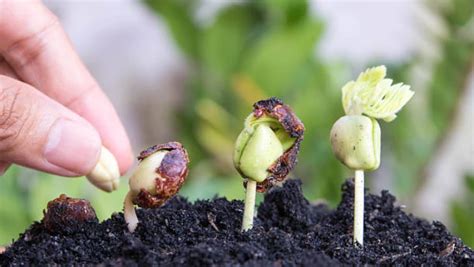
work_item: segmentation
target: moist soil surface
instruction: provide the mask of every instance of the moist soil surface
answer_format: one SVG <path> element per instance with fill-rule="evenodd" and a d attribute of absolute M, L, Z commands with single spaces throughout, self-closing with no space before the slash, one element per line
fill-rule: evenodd
<path fill-rule="evenodd" d="M 243 206 L 241 201 L 229 201 L 223 198 L 199 201 L 193 204 L 180 197 L 175 197 L 160 209 L 138 209 L 139 225 L 134 234 L 128 233 L 122 213 L 115 214 L 109 219 L 100 223 L 93 221 L 63 227 L 55 232 L 48 231 L 41 222 L 36 222 L 0 256 L 0 266 L 19 265 L 73 265 L 132 266 L 136 265 L 175 266 L 308 266 L 379 265 L 474 266 L 474 251 L 464 245 L 460 239 L 450 234 L 440 222 L 429 222 L 406 213 L 394 203 L 396 199 L 385 190 L 379 195 L 365 194 L 365 233 L 364 248 L 354 247 L 352 240 L 353 196 L 353 182 L 349 179 L 342 187 L 342 201 L 334 211 L 322 204 L 313 206 L 302 195 L 301 182 L 297 180 L 288 180 L 283 187 L 270 190 L 259 207 L 253 230 L 244 233 L 240 231 Z"/>

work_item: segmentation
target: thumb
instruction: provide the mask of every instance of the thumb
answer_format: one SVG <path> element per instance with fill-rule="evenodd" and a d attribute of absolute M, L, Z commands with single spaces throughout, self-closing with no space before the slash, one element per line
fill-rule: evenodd
<path fill-rule="evenodd" d="M 81 117 L 48 97 L 29 85 L 8 77 L 0 75 L 0 162 L 7 163 L 12 163 L 63 176 L 76 176 L 85 175 L 91 172 L 98 161 L 101 150 L 101 142 L 99 134 L 90 124 Z"/>

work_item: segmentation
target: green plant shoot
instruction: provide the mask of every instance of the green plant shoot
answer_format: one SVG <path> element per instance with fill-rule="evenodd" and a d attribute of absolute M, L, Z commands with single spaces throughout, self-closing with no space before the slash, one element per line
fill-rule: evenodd
<path fill-rule="evenodd" d="M 300 120 L 295 116 L 289 107 L 276 98 L 269 99 L 260 101 L 254 104 L 254 110 L 247 118 L 244 124 L 244 128 L 238 137 L 236 141 L 233 158 L 234 166 L 246 181 L 246 191 L 245 204 L 241 230 L 245 231 L 253 228 L 253 221 L 256 191 L 263 192 L 277 182 L 283 181 L 294 166 L 296 162 L 296 156 L 299 149 L 299 145 L 303 138 L 304 127 Z"/>
<path fill-rule="evenodd" d="M 372 171 L 378 168 L 380 164 L 381 138 L 381 131 L 377 119 L 381 119 L 387 122 L 393 121 L 396 117 L 396 113 L 412 98 L 414 92 L 410 90 L 410 86 L 400 83 L 392 85 L 392 79 L 385 79 L 386 73 L 386 66 L 378 66 L 367 70 L 359 75 L 356 81 L 351 81 L 342 87 L 342 103 L 346 115 L 337 120 L 331 129 L 330 138 L 333 151 L 337 159 L 355 172 L 354 183 L 355 187 L 354 198 L 354 231 L 353 236 L 354 244 L 358 243 L 363 246 L 363 239 L 364 223 L 363 219 L 364 209 L 364 171 Z"/>

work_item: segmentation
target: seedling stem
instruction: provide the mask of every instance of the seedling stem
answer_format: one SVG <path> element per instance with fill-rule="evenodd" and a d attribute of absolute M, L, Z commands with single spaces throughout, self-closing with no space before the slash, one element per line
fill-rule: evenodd
<path fill-rule="evenodd" d="M 354 234 L 353 236 L 354 244 L 357 243 L 363 245 L 364 221 L 364 170 L 355 170 L 355 177 L 354 181 L 355 185 L 354 200 Z"/>
<path fill-rule="evenodd" d="M 254 209 L 255 205 L 256 189 L 257 182 L 253 180 L 249 179 L 248 180 L 246 190 L 246 194 L 244 211 L 243 216 L 242 231 L 246 231 L 250 229 L 252 229 L 253 225 Z"/>

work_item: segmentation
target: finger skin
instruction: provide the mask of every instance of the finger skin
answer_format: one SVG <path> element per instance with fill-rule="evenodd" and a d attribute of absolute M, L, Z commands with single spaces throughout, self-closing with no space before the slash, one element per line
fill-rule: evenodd
<path fill-rule="evenodd" d="M 16 73 L 15 73 L 4 59 L 0 55 L 0 75 L 3 75 L 11 77 L 16 79 L 17 77 Z M 1 162 L 0 160 L 0 176 L 2 176 L 4 175 L 11 165 L 11 163 L 7 162 Z M 1 254 L 1 250 L 0 252 Z"/>
<path fill-rule="evenodd" d="M 8 76 L 13 78 L 18 79 L 18 77 L 15 72 L 5 60 L 0 55 L 0 75 L 3 75 Z"/>
<path fill-rule="evenodd" d="M 127 171 L 133 161 L 133 157 L 128 137 L 112 105 L 95 80 L 87 70 L 75 52 L 67 36 L 61 27 L 56 17 L 39 1 L 0 1 L 0 49 L 0 53 L 23 81 L 29 83 L 49 96 L 78 114 L 90 122 L 98 131 L 104 144 L 114 155 L 119 163 L 121 174 Z"/>
<path fill-rule="evenodd" d="M 94 167 L 98 160 L 101 147 L 100 136 L 91 124 L 73 112 L 48 97 L 29 85 L 9 77 L 0 75 L 0 162 L 8 162 L 63 176 L 78 176 L 88 174 Z"/>

